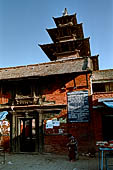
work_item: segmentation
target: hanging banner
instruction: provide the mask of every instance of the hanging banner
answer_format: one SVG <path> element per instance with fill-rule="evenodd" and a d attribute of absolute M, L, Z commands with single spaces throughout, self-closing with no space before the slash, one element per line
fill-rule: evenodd
<path fill-rule="evenodd" d="M 68 121 L 71 122 L 88 122 L 89 120 L 89 108 L 88 95 L 88 91 L 84 90 L 86 91 L 78 91 L 67 93 L 68 105 Z"/>

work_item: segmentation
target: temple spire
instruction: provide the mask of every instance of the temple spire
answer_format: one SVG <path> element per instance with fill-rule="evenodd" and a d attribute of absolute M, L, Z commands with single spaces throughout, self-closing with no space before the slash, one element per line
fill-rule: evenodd
<path fill-rule="evenodd" d="M 63 14 L 63 16 L 67 16 L 68 14 L 67 8 L 65 8 Z"/>

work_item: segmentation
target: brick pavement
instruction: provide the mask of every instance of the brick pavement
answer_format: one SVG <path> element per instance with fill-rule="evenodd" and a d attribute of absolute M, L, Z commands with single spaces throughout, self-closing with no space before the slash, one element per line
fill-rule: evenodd
<path fill-rule="evenodd" d="M 2 164 L 3 157 L 0 157 L 0 170 L 98 170 L 98 160 L 97 158 L 81 157 L 77 161 L 73 162 L 69 162 L 68 159 L 67 155 L 63 155 L 47 154 L 40 154 L 36 155 L 26 154 L 6 154 L 6 160 L 5 164 Z"/>

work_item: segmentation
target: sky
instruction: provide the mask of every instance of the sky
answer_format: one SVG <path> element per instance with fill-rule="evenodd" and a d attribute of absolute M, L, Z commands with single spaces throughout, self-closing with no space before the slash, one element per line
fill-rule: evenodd
<path fill-rule="evenodd" d="M 99 55 L 99 67 L 101 70 L 106 69 L 113 69 L 113 0 L 0 0 L 0 67 L 7 67 L 34 64 L 40 63 L 49 62 L 49 59 L 41 49 L 38 44 L 45 44 L 52 43 L 52 41 L 48 34 L 46 30 L 48 28 L 52 28 L 56 27 L 52 17 L 61 17 L 65 7 L 67 9 L 69 14 L 75 14 L 76 12 L 78 24 L 83 22 L 83 29 L 85 38 L 90 37 L 90 41 L 91 55 Z"/>

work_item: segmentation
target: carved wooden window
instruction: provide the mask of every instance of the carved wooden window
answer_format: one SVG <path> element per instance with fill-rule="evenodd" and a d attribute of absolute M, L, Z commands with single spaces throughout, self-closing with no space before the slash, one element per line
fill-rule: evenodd
<path fill-rule="evenodd" d="M 25 84 L 24 83 L 20 84 L 17 88 L 17 94 L 20 95 L 27 96 L 31 96 L 31 86 L 29 84 Z"/>

